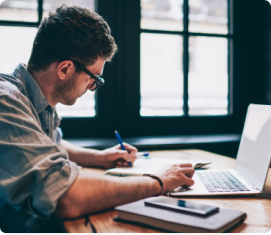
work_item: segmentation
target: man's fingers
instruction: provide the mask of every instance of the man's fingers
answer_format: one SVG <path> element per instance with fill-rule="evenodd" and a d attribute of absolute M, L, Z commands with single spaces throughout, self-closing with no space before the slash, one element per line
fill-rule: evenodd
<path fill-rule="evenodd" d="M 192 164 L 190 163 L 183 163 L 178 165 L 180 166 L 178 167 L 192 167 Z"/>
<path fill-rule="evenodd" d="M 195 170 L 192 168 L 182 168 L 181 171 L 184 175 L 190 178 L 192 178 L 193 174 L 194 176 Z"/>
<path fill-rule="evenodd" d="M 123 144 L 125 148 L 130 154 L 130 155 L 135 156 L 138 151 L 137 148 L 136 148 L 133 146 L 126 143 L 123 143 Z"/>
<path fill-rule="evenodd" d="M 182 186 L 189 187 L 193 185 L 194 185 L 194 180 L 190 178 L 186 177 L 182 180 Z"/>
<path fill-rule="evenodd" d="M 122 157 L 125 161 L 130 162 L 131 162 L 133 166 L 133 164 L 136 159 L 136 155 L 138 151 L 136 148 L 126 143 L 123 143 L 124 147 L 125 147 L 126 151 L 122 150 L 123 151 L 123 155 Z M 119 146 L 118 146 L 119 148 L 121 147 Z"/>
<path fill-rule="evenodd" d="M 133 166 L 133 162 L 135 161 L 136 157 L 135 158 L 130 154 L 126 151 L 124 150 L 118 150 L 118 159 L 121 159 L 127 163 L 127 164 L 124 164 L 124 166 L 128 165 L 128 161 L 129 162 L 131 162 Z"/>
<path fill-rule="evenodd" d="M 124 167 L 129 166 L 128 162 L 124 161 L 123 161 L 118 161 L 116 167 L 121 167 L 126 166 Z"/>
<path fill-rule="evenodd" d="M 126 153 L 123 158 L 124 160 L 128 162 L 132 162 L 133 158 L 132 155 L 127 152 Z"/>
<path fill-rule="evenodd" d="M 132 155 L 135 156 L 138 151 L 138 149 L 131 145 L 124 142 L 123 141 L 123 146 L 124 146 L 126 151 Z M 120 144 L 119 144 L 114 147 L 121 150 L 121 148 Z"/>
<path fill-rule="evenodd" d="M 132 164 L 133 166 L 133 164 L 137 158 L 136 154 L 135 156 L 132 156 L 132 161 L 131 159 Z"/>

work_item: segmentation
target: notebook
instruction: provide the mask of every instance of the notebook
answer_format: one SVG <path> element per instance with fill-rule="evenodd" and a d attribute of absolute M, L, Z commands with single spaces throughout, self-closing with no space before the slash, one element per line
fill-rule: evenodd
<path fill-rule="evenodd" d="M 266 179 L 270 164 L 271 148 L 271 106 L 267 105 L 259 105 L 251 104 L 248 109 L 236 161 L 235 168 L 226 170 L 216 170 L 196 171 L 193 177 L 195 184 L 189 188 L 184 188 L 180 187 L 169 193 L 172 196 L 203 196 L 236 195 L 256 195 L 262 192 Z"/>
<path fill-rule="evenodd" d="M 197 161 L 186 160 L 180 159 L 157 158 L 156 158 L 149 158 L 145 159 L 137 159 L 134 163 L 133 167 L 122 167 L 114 168 L 110 169 L 105 172 L 106 175 L 123 176 L 138 176 L 142 175 L 146 173 L 150 174 L 154 174 L 160 170 L 161 168 L 167 164 L 172 164 L 191 163 L 194 168 L 199 168 L 207 165 L 211 163 L 212 162 L 205 161 L 201 161 L 200 163 Z"/>
<path fill-rule="evenodd" d="M 246 216 L 244 212 L 219 208 L 219 211 L 212 214 L 208 216 L 202 216 L 184 213 L 155 207 L 147 206 L 143 202 L 151 199 L 149 198 L 119 206 L 115 208 L 117 211 L 117 217 L 113 220 L 133 223 L 137 223 L 147 225 L 156 228 L 172 232 L 199 233 L 206 232 L 211 233 L 219 233 L 227 231 L 235 225 L 241 223 L 245 220 Z M 170 198 L 173 200 L 177 200 L 176 198 Z"/>

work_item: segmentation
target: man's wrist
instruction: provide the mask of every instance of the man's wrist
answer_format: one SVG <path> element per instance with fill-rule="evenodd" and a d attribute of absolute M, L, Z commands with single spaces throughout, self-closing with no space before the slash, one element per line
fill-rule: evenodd
<path fill-rule="evenodd" d="M 157 192 L 157 188 L 160 188 L 159 189 L 158 193 L 155 194 L 155 196 L 158 196 L 162 194 L 164 185 L 162 180 L 157 176 L 152 174 L 146 174 L 148 173 L 141 175 L 144 176 L 146 177 L 146 176 L 156 181 L 157 183 L 155 184 L 156 188 L 155 186 L 155 191 Z M 157 186 L 158 184 L 158 187 Z"/>
<path fill-rule="evenodd" d="M 101 150 L 89 149 L 87 149 L 88 153 L 88 166 L 97 167 L 101 167 L 102 165 L 101 159 L 102 160 L 101 154 L 102 156 Z"/>

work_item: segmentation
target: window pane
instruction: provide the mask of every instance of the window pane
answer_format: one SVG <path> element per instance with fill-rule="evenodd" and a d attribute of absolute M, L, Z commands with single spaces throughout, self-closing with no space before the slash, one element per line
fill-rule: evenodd
<path fill-rule="evenodd" d="M 157 34 L 141 33 L 141 84 L 141 107 L 140 112 L 141 116 L 172 116 L 183 115 L 183 61 L 182 57 L 183 51 L 183 37 L 176 35 Z"/>
<path fill-rule="evenodd" d="M 227 8 L 227 0 L 189 0 L 189 31 L 196 32 L 209 33 L 228 34 L 228 28 L 227 23 L 228 25 Z"/>
<path fill-rule="evenodd" d="M 183 31 L 183 0 L 141 0 L 141 29 L 145 29 L 168 30 Z"/>
<path fill-rule="evenodd" d="M 0 0 L 0 20 L 18 21 L 33 22 L 37 22 L 38 20 L 38 10 L 37 12 L 38 7 L 37 0 Z"/>
<path fill-rule="evenodd" d="M 59 104 L 57 106 L 57 110 L 58 114 L 62 117 L 91 117 L 95 116 L 95 98 L 94 96 L 95 92 L 89 91 L 87 91 L 81 98 L 77 99 L 76 103 L 74 105 L 70 106 Z"/>
<path fill-rule="evenodd" d="M 95 0 L 64 0 L 66 1 L 60 0 L 43 0 L 44 4 L 43 5 L 44 12 L 43 10 L 43 17 L 47 17 L 48 16 L 50 11 L 55 11 L 55 9 L 59 6 L 63 4 L 65 4 L 69 6 L 73 6 L 74 5 L 79 6 L 90 9 L 94 11 L 95 9 Z"/>
<path fill-rule="evenodd" d="M 22 62 L 26 64 L 28 63 L 35 35 L 37 31 L 37 28 L 21 27 L 12 27 L 0 26 L 0 73 L 9 73 L 14 71 L 18 64 Z"/>
<path fill-rule="evenodd" d="M 223 38 L 201 37 L 190 37 L 189 42 L 189 77 L 188 86 L 189 98 L 188 102 L 189 108 L 189 115 L 226 115 L 228 112 L 228 69 L 227 67 L 228 43 L 227 39 Z"/>
<path fill-rule="evenodd" d="M 94 96 L 95 92 L 87 91 L 82 97 L 78 98 L 75 104 L 71 106 L 64 105 L 60 104 L 57 105 L 57 109 L 58 113 L 61 117 L 91 117 L 95 116 L 95 98 Z M 95 0 L 65 0 L 67 1 L 59 0 L 44 0 L 43 9 L 44 7 L 43 17 L 48 17 L 50 11 L 55 11 L 55 9 L 59 6 L 64 3 L 70 6 L 74 5 L 79 6 L 90 9 L 94 11 L 95 9 Z"/>

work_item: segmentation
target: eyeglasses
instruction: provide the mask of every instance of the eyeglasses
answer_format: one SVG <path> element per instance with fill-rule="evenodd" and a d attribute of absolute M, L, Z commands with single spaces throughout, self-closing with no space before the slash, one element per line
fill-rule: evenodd
<path fill-rule="evenodd" d="M 88 75 L 95 80 L 91 85 L 90 90 L 92 91 L 96 90 L 103 85 L 104 85 L 105 82 L 104 79 L 99 76 L 96 76 L 89 71 L 84 65 L 77 61 L 73 60 L 70 60 L 77 66 L 78 66 L 79 69 Z"/>

